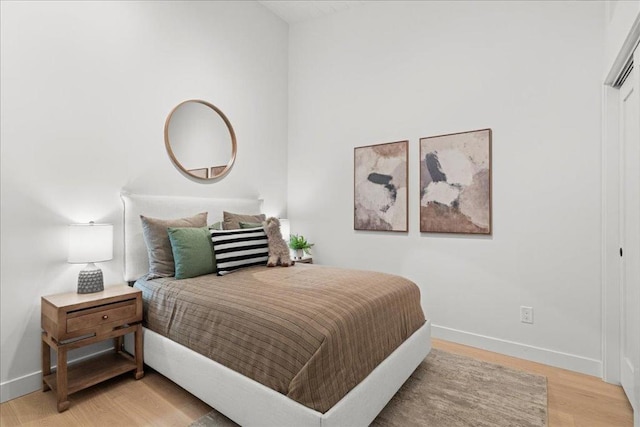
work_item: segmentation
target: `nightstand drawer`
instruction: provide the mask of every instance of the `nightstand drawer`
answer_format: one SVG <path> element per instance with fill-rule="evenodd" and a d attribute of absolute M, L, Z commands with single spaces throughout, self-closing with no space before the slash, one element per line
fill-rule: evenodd
<path fill-rule="evenodd" d="M 106 304 L 101 306 L 69 312 L 67 316 L 66 329 L 67 334 L 82 330 L 91 330 L 104 325 L 109 325 L 113 323 L 121 323 L 128 320 L 131 321 L 142 320 L 136 318 L 137 302 L 136 298 L 129 300 L 110 304 Z"/>

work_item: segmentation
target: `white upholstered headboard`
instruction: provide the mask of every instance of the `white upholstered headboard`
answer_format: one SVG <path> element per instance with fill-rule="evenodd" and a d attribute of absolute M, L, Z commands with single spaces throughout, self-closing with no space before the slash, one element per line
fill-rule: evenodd
<path fill-rule="evenodd" d="M 188 197 L 138 195 L 122 192 L 121 197 L 124 204 L 124 281 L 135 281 L 148 272 L 148 256 L 143 237 L 140 215 L 164 219 L 172 219 L 192 216 L 201 212 L 208 212 L 208 225 L 218 221 L 222 221 L 222 210 L 237 213 L 260 214 L 263 200 L 257 199 L 215 199 Z"/>

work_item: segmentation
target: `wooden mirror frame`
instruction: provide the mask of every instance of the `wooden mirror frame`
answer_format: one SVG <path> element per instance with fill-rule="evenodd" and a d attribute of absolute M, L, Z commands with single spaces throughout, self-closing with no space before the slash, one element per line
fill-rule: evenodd
<path fill-rule="evenodd" d="M 200 180 L 213 180 L 218 179 L 226 175 L 234 164 L 237 152 L 237 145 L 235 132 L 229 120 L 221 110 L 212 104 L 206 101 L 198 99 L 190 99 L 182 102 L 172 109 L 165 122 L 164 133 L 165 147 L 173 163 L 184 173 L 193 178 Z M 213 166 L 201 169 L 191 170 L 185 168 L 176 157 L 171 147 L 169 136 L 169 126 L 172 117 L 179 107 L 183 105 L 192 102 L 198 103 L 210 108 L 222 118 L 226 125 L 231 137 L 231 142 L 232 146 L 231 157 L 226 166 L 220 171 L 216 170 L 220 168 Z"/>

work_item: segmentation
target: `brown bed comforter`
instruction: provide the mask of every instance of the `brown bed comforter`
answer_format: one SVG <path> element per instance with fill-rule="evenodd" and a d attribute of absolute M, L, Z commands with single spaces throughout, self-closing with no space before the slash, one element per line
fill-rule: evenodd
<path fill-rule="evenodd" d="M 143 291 L 146 327 L 271 388 L 308 407 L 324 413 L 342 398 L 426 321 L 421 307 L 419 288 L 411 281 L 394 275 L 302 264 L 289 268 L 275 268 L 257 267 L 241 270 L 225 276 L 208 275 L 184 280 L 169 278 L 136 281 L 135 286 Z"/>

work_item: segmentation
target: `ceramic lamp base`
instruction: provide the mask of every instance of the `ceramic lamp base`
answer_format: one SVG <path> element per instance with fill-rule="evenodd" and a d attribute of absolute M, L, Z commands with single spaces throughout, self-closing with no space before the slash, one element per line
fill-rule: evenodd
<path fill-rule="evenodd" d="M 103 291 L 104 289 L 103 275 L 101 269 L 93 269 L 89 270 L 84 270 L 80 271 L 78 279 L 78 284 L 77 293 L 82 294 L 98 292 Z"/>

